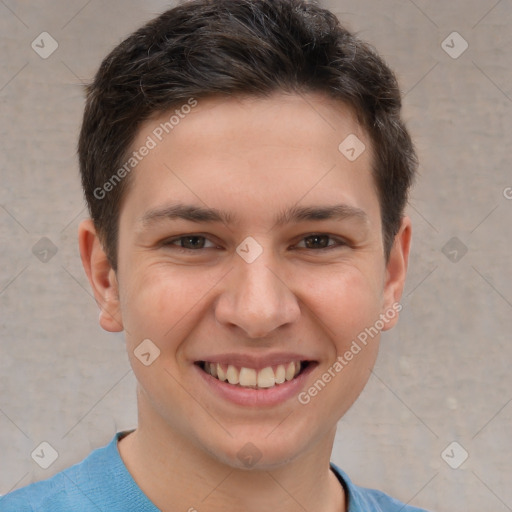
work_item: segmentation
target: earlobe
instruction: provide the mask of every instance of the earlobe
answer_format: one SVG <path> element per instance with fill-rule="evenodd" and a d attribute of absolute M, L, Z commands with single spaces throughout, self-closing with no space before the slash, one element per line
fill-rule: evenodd
<path fill-rule="evenodd" d="M 399 303 L 403 292 L 408 265 L 408 261 L 411 244 L 412 229 L 411 222 L 409 217 L 403 217 L 401 223 L 400 228 L 395 238 L 386 267 L 386 278 L 384 288 L 383 313 L 389 320 L 386 324 L 383 330 L 391 329 L 396 323 L 398 319 L 397 311 L 400 311 Z"/>
<path fill-rule="evenodd" d="M 80 253 L 83 266 L 93 291 L 95 299 L 100 309 L 99 322 L 102 328 L 110 332 L 119 332 L 123 330 L 119 298 L 119 294 L 117 276 L 110 263 L 103 248 L 93 223 L 92 219 L 86 219 L 79 224 L 78 236 Z"/>

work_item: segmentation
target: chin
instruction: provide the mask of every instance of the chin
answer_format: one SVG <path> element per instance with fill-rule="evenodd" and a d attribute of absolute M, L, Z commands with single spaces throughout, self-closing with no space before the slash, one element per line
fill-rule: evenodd
<path fill-rule="evenodd" d="M 242 430 L 232 437 L 227 436 L 220 442 L 212 445 L 211 438 L 204 448 L 210 456 L 219 462 L 234 469 L 251 470 L 274 470 L 291 462 L 307 449 L 311 442 L 305 434 L 300 436 L 290 435 L 283 431 L 272 433 L 255 433 L 253 429 Z M 306 430 L 311 436 L 311 427 Z"/>

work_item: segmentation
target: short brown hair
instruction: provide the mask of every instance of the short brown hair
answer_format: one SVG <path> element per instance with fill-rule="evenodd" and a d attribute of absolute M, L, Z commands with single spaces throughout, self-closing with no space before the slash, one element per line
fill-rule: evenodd
<path fill-rule="evenodd" d="M 296 93 L 321 92 L 352 107 L 359 121 L 370 137 L 374 151 L 373 174 L 379 198 L 383 230 L 384 252 L 387 259 L 400 223 L 417 166 L 417 157 L 409 134 L 401 118 L 401 95 L 395 76 L 375 50 L 345 29 L 333 13 L 308 0 L 191 0 L 168 10 L 129 36 L 104 59 L 93 81 L 86 89 L 86 104 L 78 149 L 82 183 L 90 214 L 113 268 L 117 269 L 117 244 L 120 206 L 131 178 L 128 174 L 106 190 L 104 186 L 124 163 L 142 122 L 154 115 L 202 97 L 215 96 L 251 95 L 265 97 L 276 91 Z"/>

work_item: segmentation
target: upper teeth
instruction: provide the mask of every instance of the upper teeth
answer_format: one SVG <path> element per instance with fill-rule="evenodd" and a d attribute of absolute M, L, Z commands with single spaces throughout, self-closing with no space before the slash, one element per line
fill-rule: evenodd
<path fill-rule="evenodd" d="M 218 363 L 213 363 L 205 362 L 204 368 L 206 372 L 222 381 L 226 381 L 234 385 L 239 385 L 245 387 L 269 388 L 282 383 L 293 379 L 301 370 L 301 362 L 292 362 L 285 364 L 281 364 L 274 367 L 269 366 L 259 370 L 244 367 L 238 368 L 232 365 L 222 365 Z"/>

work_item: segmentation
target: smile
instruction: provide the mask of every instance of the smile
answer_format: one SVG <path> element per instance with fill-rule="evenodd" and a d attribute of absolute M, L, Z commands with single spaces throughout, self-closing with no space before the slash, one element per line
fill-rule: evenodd
<path fill-rule="evenodd" d="M 252 368 L 244 367 L 240 367 L 205 361 L 200 361 L 196 363 L 204 372 L 220 381 L 228 383 L 235 387 L 239 387 L 255 389 L 266 389 L 275 387 L 294 379 L 306 369 L 310 361 L 291 361 L 287 363 L 272 366 L 268 366 L 259 370 Z"/>

